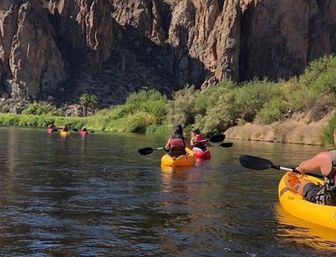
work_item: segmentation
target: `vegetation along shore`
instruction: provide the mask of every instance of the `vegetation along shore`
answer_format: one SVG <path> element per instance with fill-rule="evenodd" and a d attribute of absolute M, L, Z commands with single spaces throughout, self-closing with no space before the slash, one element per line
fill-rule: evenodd
<path fill-rule="evenodd" d="M 1 107 L 0 126 L 15 126 L 46 127 L 48 123 L 53 122 L 58 126 L 68 125 L 73 128 L 79 128 L 85 126 L 93 130 L 102 131 L 167 134 L 170 130 L 171 124 L 182 124 L 187 130 L 194 126 L 199 128 L 206 134 L 226 132 L 227 137 L 246 140 L 256 140 L 320 145 L 331 143 L 332 130 L 336 125 L 336 116 L 334 112 L 336 101 L 336 56 L 326 56 L 310 63 L 302 75 L 285 81 L 271 82 L 266 79 L 262 80 L 255 79 L 247 82 L 237 83 L 227 80 L 211 85 L 204 89 L 200 90 L 191 85 L 175 92 L 170 96 L 166 96 L 153 89 L 144 89 L 130 94 L 124 104 L 113 106 L 93 112 L 96 103 L 99 99 L 81 99 L 81 104 L 86 115 L 91 106 L 91 116 L 62 116 L 58 107 L 50 102 L 32 102 L 19 114 L 7 113 L 5 106 Z"/>

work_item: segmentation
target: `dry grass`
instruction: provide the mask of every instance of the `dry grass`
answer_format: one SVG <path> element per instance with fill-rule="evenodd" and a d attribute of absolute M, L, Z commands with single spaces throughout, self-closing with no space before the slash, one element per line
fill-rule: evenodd
<path fill-rule="evenodd" d="M 292 143 L 299 144 L 322 145 L 323 128 L 327 125 L 331 115 L 327 115 L 323 118 L 317 121 L 312 121 L 303 114 L 296 114 L 290 119 L 280 122 L 273 123 L 268 125 L 256 124 L 248 123 L 234 127 L 230 128 L 225 132 L 226 138 L 243 140 L 264 141 L 275 142 Z"/>

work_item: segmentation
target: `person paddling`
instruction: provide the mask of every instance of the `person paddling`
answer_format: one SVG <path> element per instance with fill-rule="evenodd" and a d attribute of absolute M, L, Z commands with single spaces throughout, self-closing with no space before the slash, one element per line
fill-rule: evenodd
<path fill-rule="evenodd" d="M 186 154 L 185 147 L 191 148 L 190 145 L 183 135 L 183 130 L 181 125 L 176 125 L 174 131 L 172 135 L 168 140 L 164 148 L 167 151 L 169 151 L 169 155 L 170 155 L 173 157 L 177 157 L 181 155 L 185 155 Z"/>
<path fill-rule="evenodd" d="M 66 124 L 62 129 L 63 132 L 68 132 L 69 130 Z"/>
<path fill-rule="evenodd" d="M 198 128 L 192 128 L 191 133 L 190 145 L 194 147 L 196 147 L 202 149 L 204 152 L 209 144 L 206 140 L 205 136 L 202 134 Z"/>
<path fill-rule="evenodd" d="M 302 174 L 312 171 L 317 170 L 321 172 L 324 177 L 324 185 L 317 185 L 307 180 L 300 181 L 297 176 L 297 174 L 293 172 L 289 173 L 288 180 L 286 181 L 286 185 L 290 190 L 298 193 L 307 200 L 314 203 L 328 205 L 336 206 L 336 149 L 331 151 L 327 151 L 321 152 L 316 155 L 310 159 L 301 162 L 296 169 L 298 171 Z M 333 133 L 333 138 L 335 146 L 336 144 L 336 128 Z"/>
<path fill-rule="evenodd" d="M 53 130 L 57 131 L 57 130 L 53 122 L 49 124 L 48 124 L 47 128 L 49 133 L 51 133 L 55 131 Z"/>

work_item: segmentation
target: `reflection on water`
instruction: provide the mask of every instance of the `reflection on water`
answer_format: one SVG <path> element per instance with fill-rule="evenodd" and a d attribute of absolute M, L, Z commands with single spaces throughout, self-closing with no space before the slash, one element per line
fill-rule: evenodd
<path fill-rule="evenodd" d="M 47 134 L 44 130 L 9 128 L 0 128 L 0 256 L 7 256 L 230 256 L 334 256 L 335 238 L 321 235 L 312 228 L 302 226 L 291 219 L 284 221 L 286 216 L 278 213 L 277 184 L 283 173 L 275 170 L 254 171 L 242 168 L 237 161 L 240 154 L 251 154 L 270 159 L 275 163 L 295 165 L 301 160 L 309 157 L 323 149 L 318 147 L 248 142 L 236 142 L 232 148 L 211 147 L 212 159 L 192 168 L 177 170 L 160 169 L 160 157 L 164 152 L 156 151 L 148 156 L 140 156 L 136 150 L 147 146 L 158 147 L 166 141 L 161 137 L 137 135 L 92 134 L 82 138 L 74 132 L 69 138 L 60 138 L 58 134 Z M 305 236 L 300 241 L 301 231 Z"/>
<path fill-rule="evenodd" d="M 305 247 L 310 247 L 321 250 L 326 250 L 335 251 L 336 234 L 335 230 L 316 225 L 299 219 L 289 214 L 278 205 L 276 209 L 279 226 L 279 236 L 284 239 L 292 242 L 296 242 L 298 246 Z"/>

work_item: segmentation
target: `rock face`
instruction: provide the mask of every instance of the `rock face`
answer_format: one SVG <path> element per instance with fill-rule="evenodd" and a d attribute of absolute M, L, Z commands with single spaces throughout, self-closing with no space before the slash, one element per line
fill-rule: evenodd
<path fill-rule="evenodd" d="M 129 92 L 141 88 L 157 88 L 165 94 L 189 84 L 193 84 L 199 87 L 227 78 L 237 81 L 250 79 L 255 77 L 275 79 L 286 78 L 301 73 L 309 61 L 322 55 L 336 52 L 336 0 L 286 0 L 280 1 L 264 0 L 93 0 L 3 0 L 0 3 L 0 93 L 15 97 L 37 97 L 44 98 L 50 95 L 61 101 L 74 101 L 84 92 L 96 94 L 102 107 L 123 101 Z"/>

